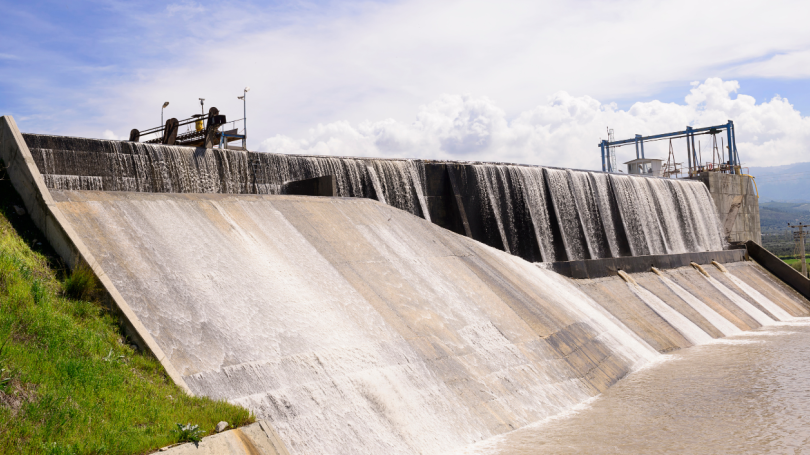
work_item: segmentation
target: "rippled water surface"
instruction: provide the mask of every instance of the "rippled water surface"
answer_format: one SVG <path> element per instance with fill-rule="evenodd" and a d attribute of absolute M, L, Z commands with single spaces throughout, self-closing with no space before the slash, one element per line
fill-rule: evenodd
<path fill-rule="evenodd" d="M 567 454 L 571 453 L 628 454 L 686 453 L 695 454 L 810 454 L 810 321 L 801 320 L 744 333 L 709 344 L 683 350 L 624 379 L 601 396 L 568 415 L 530 426 L 484 442 L 468 449 L 468 453 L 509 454 Z"/>

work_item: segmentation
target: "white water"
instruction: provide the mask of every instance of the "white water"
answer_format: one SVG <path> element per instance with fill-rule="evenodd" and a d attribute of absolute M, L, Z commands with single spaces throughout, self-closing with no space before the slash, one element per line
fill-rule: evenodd
<path fill-rule="evenodd" d="M 472 226 L 484 226 L 484 232 L 473 232 L 474 238 L 532 261 L 558 261 L 639 255 L 722 250 L 722 239 L 713 201 L 701 182 L 657 179 L 517 165 L 454 163 L 465 171 L 461 173 L 462 203 L 479 202 L 467 208 L 467 217 L 473 219 Z M 288 155 L 213 149 L 209 150 L 138 143 L 35 135 L 24 135 L 48 187 L 52 189 L 192 193 L 279 194 L 286 182 L 330 175 L 336 178 L 337 196 L 376 199 L 430 221 L 430 204 L 440 199 L 446 204 L 448 198 L 426 193 L 426 164 L 441 164 L 433 161 Z M 456 209 L 450 204 L 435 213 Z"/>
<path fill-rule="evenodd" d="M 659 357 L 659 353 L 597 302 L 578 288 L 575 281 L 551 271 L 540 268 L 516 258 L 505 264 L 520 275 L 529 274 L 533 277 L 534 282 L 549 292 L 548 296 L 567 308 L 574 311 L 595 327 L 599 327 L 604 333 L 612 339 L 611 348 L 619 352 L 633 363 L 634 370 Z M 538 269 L 542 273 L 536 274 L 532 269 Z"/>
<path fill-rule="evenodd" d="M 584 229 L 586 243 L 588 247 L 589 257 L 593 259 L 600 258 L 611 257 L 610 251 L 604 231 L 603 224 L 598 207 L 589 174 L 584 172 L 577 172 L 568 170 L 567 175 L 573 196 L 574 201 Z"/>
<path fill-rule="evenodd" d="M 509 187 L 505 183 L 500 169 L 496 166 L 492 166 L 474 165 L 473 169 L 477 179 L 477 186 L 483 189 L 485 197 L 481 199 L 483 219 L 491 216 L 495 222 L 497 233 L 500 238 L 504 251 L 511 252 L 509 238 L 515 235 L 507 235 L 507 228 L 512 234 L 512 229 L 513 223 L 507 223 L 513 212 L 510 207 L 502 207 L 502 204 L 511 204 L 511 198 L 509 194 Z M 500 195 L 501 190 L 507 194 Z M 505 212 L 507 219 L 504 219 Z"/>
<path fill-rule="evenodd" d="M 628 282 L 627 285 L 633 293 L 643 301 L 654 311 L 683 335 L 692 345 L 706 344 L 714 339 L 697 325 L 670 306 L 651 292 L 639 285 Z"/>
<path fill-rule="evenodd" d="M 552 262 L 556 260 L 554 240 L 551 223 L 549 217 L 545 184 L 542 168 L 521 166 L 509 166 L 512 182 L 516 182 L 520 185 L 520 189 L 531 218 L 533 228 L 543 262 Z"/>
<path fill-rule="evenodd" d="M 706 279 L 725 296 L 751 317 L 764 326 L 773 324 L 775 321 L 770 317 L 733 291 L 711 276 L 707 277 L 701 273 L 701 275 Z"/>
<path fill-rule="evenodd" d="M 742 332 L 742 330 L 690 293 L 664 275 L 658 275 L 659 279 L 671 290 L 706 319 L 725 336 L 737 334 Z"/>
<path fill-rule="evenodd" d="M 615 207 L 616 201 L 611 189 L 607 174 L 592 172 L 590 174 L 594 196 L 597 203 L 599 214 L 602 221 L 602 230 L 607 240 L 610 254 L 609 257 L 619 257 L 621 253 L 619 234 L 617 227 L 621 224 L 620 215 Z"/>
<path fill-rule="evenodd" d="M 582 228 L 582 223 L 576 206 L 576 202 L 572 194 L 566 171 L 546 168 L 544 171 L 550 192 L 553 209 L 559 224 L 559 231 L 562 237 L 568 260 L 575 260 L 588 259 L 588 249 Z"/>
<path fill-rule="evenodd" d="M 730 272 L 722 272 L 738 287 L 758 303 L 780 321 L 791 321 L 795 319 L 793 316 L 769 299 Z"/>
<path fill-rule="evenodd" d="M 661 224 L 665 247 L 668 254 L 684 253 L 689 251 L 685 244 L 687 240 L 684 235 L 681 218 L 679 215 L 679 207 L 673 197 L 672 181 L 661 179 L 645 179 L 650 188 L 650 191 L 653 196 L 657 213 L 657 217 Z"/>

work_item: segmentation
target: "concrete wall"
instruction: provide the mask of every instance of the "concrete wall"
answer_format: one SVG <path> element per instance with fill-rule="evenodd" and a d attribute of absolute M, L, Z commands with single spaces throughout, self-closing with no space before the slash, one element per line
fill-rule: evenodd
<path fill-rule="evenodd" d="M 703 172 L 699 177 L 709 189 L 714 201 L 723 232 L 728 242 L 744 242 L 751 240 L 761 244 L 761 232 L 758 199 L 752 179 L 746 176 L 740 175 L 725 174 L 717 172 Z"/>
<path fill-rule="evenodd" d="M 54 200 L 74 227 L 195 393 L 240 403 L 273 424 L 291 453 L 445 453 L 558 413 L 602 391 L 654 356 L 697 344 L 683 328 L 663 317 L 617 276 L 575 281 L 379 202 L 367 199 L 294 196 L 53 191 Z M 743 331 L 761 326 L 691 266 L 662 272 L 736 322 Z M 686 317 L 704 339 L 722 336 L 712 324 L 661 284 L 656 274 L 633 274 L 642 285 Z M 778 289 L 761 283 L 756 289 L 784 300 L 798 317 L 809 314 L 800 297 L 782 296 Z M 747 274 L 765 283 L 767 276 L 752 263 L 729 264 L 734 274 Z M 744 294 L 716 269 L 709 271 L 736 293 Z"/>
<path fill-rule="evenodd" d="M 626 282 L 616 276 L 576 281 L 371 199 L 295 196 L 152 193 L 47 190 L 12 119 L 3 117 L 0 132 L 0 154 L 30 213 L 58 252 L 71 263 L 86 262 L 100 279 L 122 321 L 161 361 L 174 381 L 200 394 L 241 404 L 272 424 L 283 446 L 293 454 L 447 453 L 570 409 L 663 353 L 707 342 L 726 334 L 716 320 L 722 317 L 741 331 L 782 320 L 778 315 L 809 316 L 807 301 L 752 262 L 739 262 L 701 272 L 691 267 L 635 274 Z M 454 198 L 446 180 L 438 179 L 427 197 Z M 435 211 L 459 232 L 470 230 L 447 212 Z M 705 303 L 707 309 L 683 298 L 684 292 Z"/>
<path fill-rule="evenodd" d="M 105 293 L 105 304 L 117 317 L 127 336 L 143 350 L 155 356 L 175 383 L 190 394 L 190 390 L 183 379 L 122 296 L 55 203 L 13 118 L 9 116 L 2 116 L 0 120 L 0 157 L 5 165 L 7 174 L 15 189 L 23 200 L 25 207 L 35 224 L 43 233 L 50 244 L 70 268 L 82 265 L 89 267 L 94 273 Z"/>

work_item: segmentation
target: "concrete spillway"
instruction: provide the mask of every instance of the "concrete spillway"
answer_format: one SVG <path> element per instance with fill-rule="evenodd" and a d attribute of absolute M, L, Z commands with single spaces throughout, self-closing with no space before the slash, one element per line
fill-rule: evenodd
<path fill-rule="evenodd" d="M 284 194 L 284 183 L 333 175 L 337 196 L 375 199 L 532 262 L 545 262 L 722 250 L 723 241 L 714 207 L 706 186 L 699 182 L 656 179 L 520 165 L 288 155 L 231 150 L 207 149 L 26 134 L 25 139 L 49 189 L 185 193 Z"/>
<path fill-rule="evenodd" d="M 0 154 L 31 215 L 69 264 L 86 261 L 98 276 L 134 337 L 162 361 L 172 379 L 191 392 L 241 403 L 269 423 L 292 454 L 446 453 L 558 414 L 596 395 L 635 370 L 667 353 L 809 313 L 810 303 L 752 261 L 673 269 L 593 279 L 572 280 L 511 253 L 528 243 L 544 251 L 580 251 L 588 257 L 624 250 L 676 252 L 698 241 L 713 246 L 716 219 L 699 186 L 601 174 L 501 165 L 470 165 L 457 170 L 470 175 L 455 182 L 486 195 L 478 199 L 479 223 L 504 242 L 497 249 L 433 223 L 417 213 L 435 197 L 429 188 L 399 198 L 387 173 L 358 166 L 377 179 L 367 190 L 385 192 L 385 198 L 313 197 L 222 191 L 139 191 L 70 190 L 38 171 L 47 168 L 45 147 L 32 155 L 13 123 L 6 120 L 0 133 Z M 233 189 L 238 181 L 224 176 L 221 152 L 177 150 L 179 154 L 211 165 L 209 174 L 178 172 L 180 160 L 152 160 L 140 181 L 185 182 L 212 182 Z M 129 180 L 120 175 L 91 176 L 69 159 L 58 165 L 74 173 L 62 181 L 95 181 L 104 190 Z M 540 229 L 542 220 L 559 224 L 564 217 L 571 226 L 570 237 Z M 404 181 L 417 181 L 423 169 L 412 163 L 395 172 Z M 96 152 L 73 150 L 88 163 Z M 396 208 L 407 199 L 413 200 L 413 211 Z M 165 173 L 153 173 L 163 162 Z"/>
<path fill-rule="evenodd" d="M 637 285 L 616 278 L 574 281 L 441 228 L 409 214 L 371 200 L 282 196 L 191 195 L 53 191 L 57 205 L 194 393 L 227 399 L 245 406 L 273 424 L 293 453 L 442 453 L 556 414 L 596 394 L 657 355 L 722 336 L 726 326 L 712 322 L 671 291 L 672 283 L 703 288 L 690 294 L 745 317 L 745 330 L 780 320 L 759 303 L 768 292 L 784 314 L 807 315 L 804 307 L 753 265 L 740 263 L 727 274 L 714 269 L 709 278 L 690 268 L 662 272 L 663 277 L 635 273 Z M 758 283 L 762 293 L 754 297 L 733 284 L 737 274 Z"/>

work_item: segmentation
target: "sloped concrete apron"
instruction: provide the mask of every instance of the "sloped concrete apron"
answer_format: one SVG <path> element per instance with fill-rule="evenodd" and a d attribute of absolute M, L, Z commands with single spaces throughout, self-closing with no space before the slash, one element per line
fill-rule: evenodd
<path fill-rule="evenodd" d="M 93 271 L 106 294 L 106 304 L 117 316 L 126 333 L 140 348 L 149 352 L 158 359 L 171 379 L 187 393 L 193 394 L 186 383 L 159 346 L 118 291 L 112 282 L 68 222 L 54 201 L 13 118 L 9 116 L 2 116 L 0 120 L 0 156 L 6 167 L 6 173 L 12 184 L 23 200 L 25 207 L 35 224 L 43 233 L 50 244 L 71 269 L 84 263 Z"/>
<path fill-rule="evenodd" d="M 23 200 L 25 207 L 35 224 L 42 232 L 49 243 L 70 268 L 74 268 L 83 264 L 92 270 L 106 294 L 104 304 L 114 312 L 128 337 L 142 349 L 152 354 L 161 364 L 170 378 L 189 395 L 194 395 L 185 381 L 127 303 L 81 239 L 73 229 L 53 199 L 12 116 L 1 116 L 0 121 L 0 158 L 5 163 L 7 176 Z M 198 445 L 182 445 L 164 452 L 174 455 L 191 454 L 211 454 L 290 455 L 283 443 L 269 423 L 261 421 L 249 426 L 206 438 Z"/>
<path fill-rule="evenodd" d="M 188 443 L 161 450 L 153 454 L 168 455 L 290 455 L 270 424 L 264 421 L 259 421 L 250 425 L 203 438 L 200 443 Z"/>

